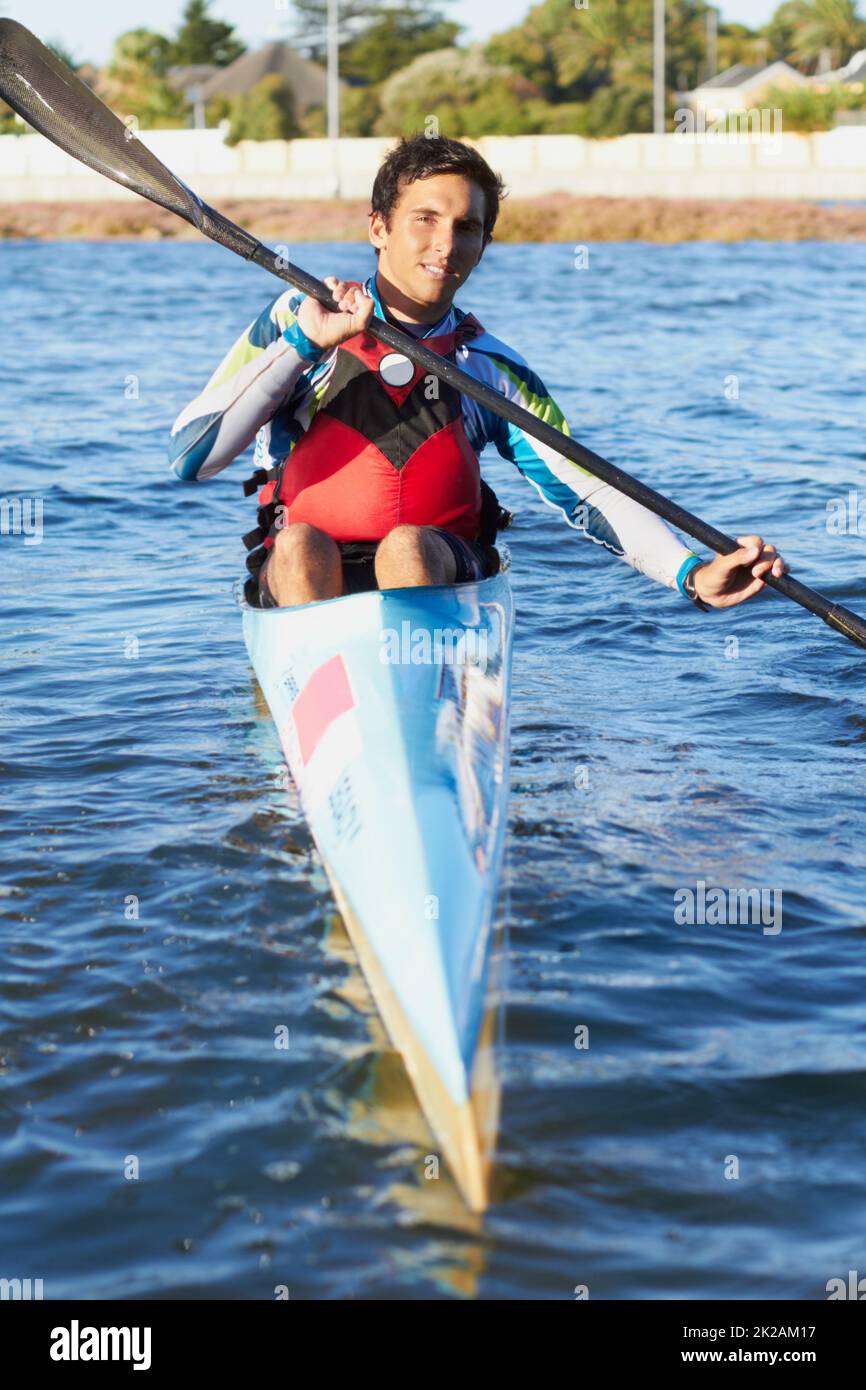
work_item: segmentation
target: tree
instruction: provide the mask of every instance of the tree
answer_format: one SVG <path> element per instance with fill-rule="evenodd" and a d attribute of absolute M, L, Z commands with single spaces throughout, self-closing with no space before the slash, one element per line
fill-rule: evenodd
<path fill-rule="evenodd" d="M 443 50 L 454 45 L 462 26 L 443 18 L 441 14 L 426 5 L 426 0 L 409 0 L 396 8 L 387 11 L 341 50 L 340 59 L 341 76 L 373 84 L 382 81 L 424 53 Z"/>
<path fill-rule="evenodd" d="M 7 134 L 20 134 L 29 133 L 30 129 L 4 101 L 0 100 L 0 135 Z"/>
<path fill-rule="evenodd" d="M 653 93 L 651 83 L 623 83 L 599 88 L 584 106 L 575 128 L 577 133 L 594 138 L 609 138 L 636 132 L 650 132 L 653 128 Z"/>
<path fill-rule="evenodd" d="M 555 58 L 558 86 L 566 91 L 588 86 L 593 90 L 599 87 L 629 82 L 637 72 L 648 77 L 652 62 L 652 7 L 645 3 L 639 6 L 626 0 L 601 0 L 584 11 L 572 10 L 572 22 L 564 27 L 563 42 L 558 47 Z M 666 53 L 669 66 L 673 57 L 673 48 L 668 32 L 666 38 Z"/>
<path fill-rule="evenodd" d="M 761 32 L 769 44 L 768 59 L 789 61 L 793 58 L 796 31 L 801 20 L 801 0 L 785 0 L 777 8 L 769 21 L 763 28 Z"/>
<path fill-rule="evenodd" d="M 379 95 L 380 88 L 372 86 L 346 87 L 341 96 L 341 132 L 344 137 L 369 137 L 375 135 L 377 122 L 381 115 Z M 302 135 L 307 138 L 323 138 L 327 136 L 327 113 L 323 105 L 307 108 L 301 119 Z"/>
<path fill-rule="evenodd" d="M 420 55 L 453 46 L 462 26 L 445 18 L 439 5 L 431 5 L 425 0 L 398 0 L 394 3 L 383 4 L 382 0 L 340 0 L 340 75 L 360 83 L 376 84 L 407 65 Z M 325 62 L 326 49 L 327 0 L 294 0 L 298 18 L 298 29 L 294 40 L 314 61 Z"/>
<path fill-rule="evenodd" d="M 589 100 L 596 91 L 613 85 L 641 89 L 652 77 L 653 6 L 648 0 L 595 0 L 579 9 L 572 0 L 544 0 L 533 7 L 521 24 L 492 38 L 485 47 L 488 58 L 496 64 L 504 63 L 537 84 L 549 102 Z M 667 6 L 666 46 L 667 80 L 670 88 L 694 85 L 699 77 L 706 51 L 704 0 L 681 0 Z M 628 99 L 617 109 L 639 112 L 643 101 Z"/>
<path fill-rule="evenodd" d="M 811 71 L 817 70 L 820 58 L 825 53 L 829 54 L 831 68 L 838 68 L 857 50 L 866 46 L 866 23 L 857 14 L 857 0 L 796 0 L 787 8 L 793 30 L 791 52 L 794 60 Z"/>
<path fill-rule="evenodd" d="M 407 67 L 392 75 L 379 89 L 382 114 L 376 123 L 375 134 L 389 136 L 419 132 L 428 128 L 431 116 L 437 120 L 439 133 L 454 137 L 466 136 L 474 139 L 486 134 L 514 134 L 531 133 L 539 129 L 538 116 L 530 104 L 539 97 L 538 88 L 506 67 L 495 67 L 485 58 L 481 45 L 475 45 L 465 50 L 448 49 L 420 56 Z"/>
<path fill-rule="evenodd" d="M 296 28 L 290 36 L 290 42 L 300 49 L 314 62 L 324 63 L 327 53 L 327 31 L 328 11 L 327 0 L 293 0 L 296 17 Z M 351 41 L 381 18 L 382 10 L 381 0 L 339 0 L 339 32 L 341 45 Z"/>
<path fill-rule="evenodd" d="M 270 74 L 261 79 L 249 92 L 241 94 L 231 100 L 229 111 L 229 129 L 226 139 L 226 144 L 233 145 L 244 139 L 259 140 L 294 139 L 301 133 L 295 114 L 295 96 L 291 85 L 278 74 Z"/>
<path fill-rule="evenodd" d="M 769 89 L 763 99 L 768 108 L 782 110 L 782 127 L 787 130 L 809 131 L 830 129 L 835 126 L 838 112 L 846 110 L 863 110 L 866 105 L 866 97 L 863 92 L 850 90 L 841 83 L 824 92 L 807 87 Z"/>
<path fill-rule="evenodd" d="M 737 23 L 719 24 L 718 37 L 718 70 L 722 72 L 739 63 L 754 65 L 771 61 L 777 56 L 772 40 L 765 35 L 754 32 L 745 25 Z"/>
<path fill-rule="evenodd" d="M 245 45 L 237 36 L 232 25 L 212 18 L 208 13 L 211 0 L 187 0 L 180 27 L 171 45 L 170 65 L 183 66 L 202 64 L 211 64 L 221 67 L 227 66 L 246 51 Z"/>
<path fill-rule="evenodd" d="M 522 23 L 490 39 L 485 50 L 488 60 L 495 65 L 503 64 L 534 82 L 548 102 L 573 95 L 562 90 L 558 67 L 558 55 L 581 16 L 576 11 L 572 0 L 544 0 L 532 8 Z"/>
<path fill-rule="evenodd" d="M 123 117 L 134 116 L 143 128 L 183 126 L 188 118 L 188 106 L 183 96 L 164 79 L 170 63 L 171 43 L 163 35 L 146 29 L 136 29 L 123 34 L 116 40 L 111 60 L 98 94 Z"/>

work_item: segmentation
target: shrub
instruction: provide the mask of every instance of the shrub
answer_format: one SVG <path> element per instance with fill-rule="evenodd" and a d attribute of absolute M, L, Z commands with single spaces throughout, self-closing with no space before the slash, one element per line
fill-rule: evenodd
<path fill-rule="evenodd" d="M 537 120 L 528 104 L 540 94 L 536 86 L 507 67 L 493 65 L 485 58 L 480 44 L 464 50 L 447 49 L 423 55 L 389 78 L 379 89 L 381 112 L 375 124 L 376 135 L 406 134 L 426 129 L 431 118 L 437 119 L 440 133 L 455 137 L 464 136 L 475 138 L 485 134 L 518 134 L 530 132 L 537 128 Z"/>
<path fill-rule="evenodd" d="M 810 88 L 776 88 L 768 90 L 762 97 L 761 108 L 780 109 L 782 113 L 781 122 L 783 131 L 808 131 L 827 130 L 834 126 L 837 111 L 866 108 L 866 94 L 849 90 L 841 85 L 837 85 L 824 92 L 817 91 Z"/>
<path fill-rule="evenodd" d="M 291 85 L 278 74 L 270 74 L 257 83 L 251 90 L 232 99 L 229 108 L 229 128 L 225 143 L 232 146 L 245 139 L 259 141 L 296 138 L 301 132 L 295 114 L 295 97 Z"/>

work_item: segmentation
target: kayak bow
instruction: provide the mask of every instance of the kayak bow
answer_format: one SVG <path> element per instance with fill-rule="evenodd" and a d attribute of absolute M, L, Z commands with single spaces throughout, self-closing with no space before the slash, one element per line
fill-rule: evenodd
<path fill-rule="evenodd" d="M 507 815 L 512 602 L 509 580 L 502 574 L 476 584 L 368 592 L 294 608 L 242 610 L 247 647 L 353 946 L 392 1041 L 402 1056 L 421 1106 L 468 1206 L 477 1211 L 487 1206 L 491 1158 L 498 1119 L 498 1091 L 492 1057 L 498 1011 L 490 1002 L 495 910 Z"/>

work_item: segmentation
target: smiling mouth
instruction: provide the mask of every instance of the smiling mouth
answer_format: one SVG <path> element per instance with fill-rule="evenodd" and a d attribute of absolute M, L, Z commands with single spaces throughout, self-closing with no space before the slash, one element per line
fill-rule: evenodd
<path fill-rule="evenodd" d="M 455 278 L 455 272 L 451 271 L 446 268 L 433 266 L 433 265 L 422 263 L 421 268 L 431 279 L 441 282 L 447 279 Z"/>

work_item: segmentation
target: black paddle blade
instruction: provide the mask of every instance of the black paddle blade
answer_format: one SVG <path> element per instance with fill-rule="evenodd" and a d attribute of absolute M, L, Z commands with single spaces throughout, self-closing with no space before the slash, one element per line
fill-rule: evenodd
<path fill-rule="evenodd" d="M 0 96 L 34 128 L 66 152 L 103 175 L 175 213 L 208 235 L 211 210 L 180 180 L 174 176 L 97 95 L 25 27 L 10 18 L 0 19 Z M 248 257 L 258 243 L 245 233 L 248 245 L 232 247 Z"/>
<path fill-rule="evenodd" d="M 202 206 L 192 192 L 177 180 L 80 78 L 42 44 L 27 28 L 10 18 L 0 19 L 0 96 L 34 128 L 79 161 L 134 191 L 144 190 L 146 196 L 197 226 Z"/>

